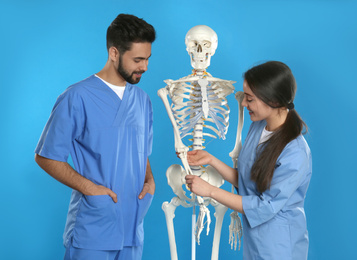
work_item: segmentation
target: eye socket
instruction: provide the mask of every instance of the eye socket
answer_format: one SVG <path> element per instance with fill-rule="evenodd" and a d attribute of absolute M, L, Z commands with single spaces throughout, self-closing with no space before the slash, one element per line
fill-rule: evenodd
<path fill-rule="evenodd" d="M 188 43 L 188 47 L 191 48 L 197 47 L 198 43 L 195 41 L 191 41 Z"/>
<path fill-rule="evenodd" d="M 209 48 L 211 47 L 211 42 L 207 41 L 203 41 L 202 44 L 204 47 Z"/>
<path fill-rule="evenodd" d="M 205 41 L 207 40 L 200 42 L 201 46 L 206 48 L 210 48 L 211 46 L 211 42 L 209 41 Z M 188 43 L 188 47 L 191 48 L 196 48 L 199 44 L 199 42 L 195 41 L 191 41 Z"/>

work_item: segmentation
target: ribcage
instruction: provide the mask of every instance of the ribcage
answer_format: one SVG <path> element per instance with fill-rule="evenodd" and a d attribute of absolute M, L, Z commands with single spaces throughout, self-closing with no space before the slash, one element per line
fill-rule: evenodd
<path fill-rule="evenodd" d="M 204 91 L 198 83 L 197 81 L 178 81 L 170 85 L 168 89 L 170 97 L 172 101 L 171 108 L 172 111 L 179 129 L 181 139 L 189 135 L 193 135 L 192 131 L 195 125 L 203 120 L 203 126 L 205 129 L 202 134 L 204 136 L 208 136 L 214 138 L 220 138 L 225 139 L 229 124 L 229 117 L 230 109 L 227 101 L 226 96 L 232 93 L 234 89 L 233 85 L 229 81 L 225 81 L 208 81 L 208 85 Z M 209 113 L 204 113 L 204 105 L 207 109 Z M 206 101 L 209 104 L 205 104 Z"/>

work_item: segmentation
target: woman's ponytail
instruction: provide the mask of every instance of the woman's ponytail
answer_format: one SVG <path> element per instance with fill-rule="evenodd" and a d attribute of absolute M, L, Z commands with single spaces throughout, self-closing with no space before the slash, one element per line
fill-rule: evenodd
<path fill-rule="evenodd" d="M 244 77 L 254 94 L 266 104 L 274 108 L 285 108 L 289 110 L 285 121 L 271 136 L 267 141 L 259 145 L 257 149 L 258 156 L 251 170 L 251 179 L 256 182 L 257 188 L 259 192 L 263 192 L 270 187 L 276 165 L 277 160 L 283 150 L 287 144 L 299 136 L 305 127 L 307 131 L 307 126 L 296 111 L 293 102 L 296 90 L 296 83 L 291 71 L 288 66 L 281 62 L 271 61 L 252 68 L 245 73 Z"/>

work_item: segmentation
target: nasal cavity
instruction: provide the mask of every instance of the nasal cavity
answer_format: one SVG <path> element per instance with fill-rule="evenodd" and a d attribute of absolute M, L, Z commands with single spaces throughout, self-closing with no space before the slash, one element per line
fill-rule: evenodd
<path fill-rule="evenodd" d="M 197 50 L 197 52 L 202 52 L 202 48 L 200 44 L 199 43 Z"/>

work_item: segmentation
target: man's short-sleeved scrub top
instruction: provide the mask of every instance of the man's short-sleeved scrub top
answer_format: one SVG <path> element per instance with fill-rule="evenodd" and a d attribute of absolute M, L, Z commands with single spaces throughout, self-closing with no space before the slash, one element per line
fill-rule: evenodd
<path fill-rule="evenodd" d="M 96 184 L 105 186 L 114 191 L 118 197 L 118 202 L 114 203 L 109 195 L 93 196 L 86 196 L 73 189 L 70 203 L 64 235 L 64 242 L 65 246 L 72 240 L 73 246 L 81 248 L 101 250 L 120 250 L 125 246 L 138 246 L 143 244 L 143 219 L 151 203 L 152 195 L 148 194 L 141 200 L 137 199 L 143 187 L 146 172 L 147 158 L 151 154 L 153 133 L 152 128 L 153 119 L 151 102 L 147 94 L 138 87 L 127 83 L 122 101 L 101 79 L 93 75 L 88 78 L 71 86 L 62 94 L 58 98 L 36 148 L 35 152 L 41 156 L 54 160 L 67 162 L 69 154 L 77 172 Z"/>

